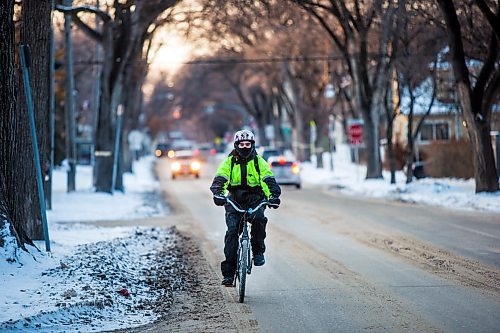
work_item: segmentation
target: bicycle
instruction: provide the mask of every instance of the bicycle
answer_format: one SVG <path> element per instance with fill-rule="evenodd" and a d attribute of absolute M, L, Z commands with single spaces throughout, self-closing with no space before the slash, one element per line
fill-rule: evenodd
<path fill-rule="evenodd" d="M 244 302 L 246 281 L 246 276 L 251 274 L 252 264 L 252 254 L 248 226 L 250 216 L 259 210 L 264 205 L 268 204 L 267 200 L 262 202 L 254 208 L 250 208 L 246 210 L 239 208 L 233 201 L 226 197 L 226 201 L 231 204 L 236 211 L 244 214 L 242 218 L 243 223 L 242 227 L 242 231 L 239 237 L 239 243 L 237 255 L 237 267 L 233 284 L 235 288 L 237 279 L 239 283 L 238 289 L 239 299 L 240 304 Z"/>

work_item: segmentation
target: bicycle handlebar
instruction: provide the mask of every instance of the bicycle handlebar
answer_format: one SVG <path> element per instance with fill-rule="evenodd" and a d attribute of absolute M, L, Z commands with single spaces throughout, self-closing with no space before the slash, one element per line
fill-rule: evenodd
<path fill-rule="evenodd" d="M 264 205 L 269 205 L 268 201 L 266 200 L 263 201 L 258 205 L 254 208 L 250 208 L 246 210 L 244 210 L 238 207 L 232 200 L 227 197 L 223 196 L 216 196 L 220 198 L 225 198 L 226 202 L 230 203 L 236 211 L 243 213 L 247 213 L 251 214 L 258 210 L 259 209 Z"/>

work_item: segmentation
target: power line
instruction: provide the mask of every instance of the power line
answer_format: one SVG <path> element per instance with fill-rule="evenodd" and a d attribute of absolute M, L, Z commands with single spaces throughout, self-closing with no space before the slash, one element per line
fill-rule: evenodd
<path fill-rule="evenodd" d="M 235 58 L 224 58 L 202 59 L 186 61 L 155 61 L 154 64 L 169 65 L 220 65 L 243 64 L 281 63 L 286 62 L 318 62 L 340 60 L 345 60 L 344 56 L 340 55 L 314 55 L 312 56 L 299 56 L 277 57 L 267 57 L 243 59 Z M 75 61 L 73 65 L 83 66 L 94 65 L 102 65 L 103 61 Z M 367 57 L 379 58 L 390 57 L 386 54 L 375 54 L 367 54 Z M 412 56 L 400 55 L 394 55 L 394 59 L 408 58 L 412 58 Z M 133 65 L 136 66 L 144 66 L 143 62 Z M 418 56 L 433 56 L 431 55 L 419 54 Z M 151 65 L 153 63 L 148 61 L 147 65 Z M 350 54 L 350 56 L 357 56 L 354 54 Z"/>
<path fill-rule="evenodd" d="M 331 55 L 325 56 L 306 56 L 284 57 L 255 58 L 244 59 L 228 58 L 202 59 L 182 62 L 168 61 L 169 62 L 158 61 L 154 62 L 155 64 L 170 65 L 212 65 L 235 64 L 249 64 L 270 63 L 293 62 L 311 62 L 335 60 L 345 59 L 339 55 Z M 74 65 L 102 65 L 103 61 L 76 61 Z M 135 66 L 140 66 L 143 64 L 138 64 Z M 148 63 L 150 66 L 152 63 Z"/>

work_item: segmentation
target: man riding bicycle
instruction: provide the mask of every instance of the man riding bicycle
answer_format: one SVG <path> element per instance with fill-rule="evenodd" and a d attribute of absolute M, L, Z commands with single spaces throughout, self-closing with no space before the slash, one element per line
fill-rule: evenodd
<path fill-rule="evenodd" d="M 254 207 L 264 200 L 268 200 L 268 205 L 273 208 L 279 208 L 281 190 L 274 177 L 267 162 L 256 153 L 254 134 L 248 130 L 240 130 L 234 134 L 234 149 L 229 155 L 219 166 L 210 188 L 213 194 L 214 203 L 218 206 L 225 206 L 227 230 L 225 236 L 225 245 L 224 250 L 225 260 L 221 262 L 221 269 L 223 276 L 222 284 L 229 287 L 233 285 L 233 281 L 237 264 L 238 237 L 242 215 L 226 202 L 225 193 L 229 192 L 229 198 L 243 209 Z M 251 243 L 255 266 L 262 266 L 265 262 L 264 254 L 265 250 L 264 240 L 266 236 L 265 230 L 267 219 L 264 215 L 264 209 L 259 209 L 255 214 L 251 226 Z"/>

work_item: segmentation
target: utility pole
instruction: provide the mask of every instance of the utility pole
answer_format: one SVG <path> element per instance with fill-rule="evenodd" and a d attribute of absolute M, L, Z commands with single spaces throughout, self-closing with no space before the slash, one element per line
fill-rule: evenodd
<path fill-rule="evenodd" d="M 65 102 L 66 118 L 66 126 L 67 136 L 66 140 L 67 158 L 69 166 L 67 176 L 67 192 L 73 192 L 76 188 L 76 139 L 75 109 L 74 96 L 74 85 L 73 62 L 72 40 L 71 33 L 71 13 L 65 13 L 65 52 L 66 74 L 66 98 Z M 64 5 L 67 7 L 72 7 L 72 0 L 64 0 Z"/>
<path fill-rule="evenodd" d="M 116 182 L 116 178 L 118 170 L 119 157 L 121 145 L 121 132 L 123 112 L 123 105 L 119 104 L 117 110 L 116 118 L 115 139 L 113 157 L 112 181 L 112 186 L 111 188 L 112 194 L 115 190 Z"/>
<path fill-rule="evenodd" d="M 95 49 L 95 63 L 94 67 L 95 73 L 95 81 L 93 95 L 94 95 L 93 112 L 94 119 L 93 124 L 93 141 L 91 159 L 91 163 L 93 167 L 95 164 L 95 157 L 94 153 L 95 149 L 96 135 L 97 123 L 99 110 L 100 96 L 100 75 L 101 71 L 100 64 L 100 44 L 96 40 Z M 95 17 L 95 31 L 99 32 L 100 30 L 99 21 L 99 17 L 97 14 Z M 99 8 L 100 4 L 99 0 L 96 0 L 96 8 Z"/>

